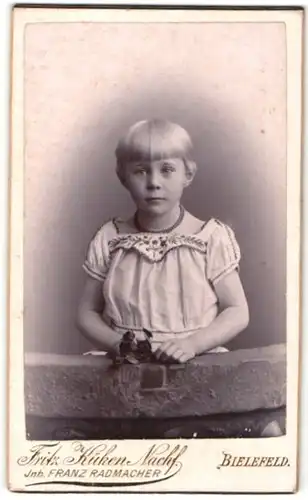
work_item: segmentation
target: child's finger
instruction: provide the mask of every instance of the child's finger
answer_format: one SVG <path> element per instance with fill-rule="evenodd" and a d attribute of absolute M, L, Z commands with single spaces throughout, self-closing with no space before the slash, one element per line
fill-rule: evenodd
<path fill-rule="evenodd" d="M 170 356 L 166 355 L 166 353 L 161 353 L 161 354 L 158 359 L 159 361 L 164 362 L 165 362 L 169 361 L 169 357 Z"/>
<path fill-rule="evenodd" d="M 173 345 L 173 342 L 171 341 L 167 341 L 162 344 L 157 348 L 156 353 L 159 357 L 164 353 L 165 354 L 169 348 Z"/>
<path fill-rule="evenodd" d="M 189 360 L 193 356 L 191 356 L 187 353 L 183 353 L 179 356 L 178 361 L 178 362 L 183 363 Z"/>
<path fill-rule="evenodd" d="M 174 352 L 170 356 L 171 359 L 177 362 L 180 360 L 180 359 L 184 354 L 183 350 L 177 347 L 176 347 Z"/>
<path fill-rule="evenodd" d="M 165 350 L 163 350 L 159 348 L 159 349 L 156 350 L 155 353 L 154 352 L 156 358 L 161 361 L 165 361 L 169 358 L 168 357 L 164 351 Z"/>
<path fill-rule="evenodd" d="M 173 359 L 176 352 L 182 352 L 182 351 L 176 344 L 172 344 L 164 350 L 165 354 L 169 357 Z"/>

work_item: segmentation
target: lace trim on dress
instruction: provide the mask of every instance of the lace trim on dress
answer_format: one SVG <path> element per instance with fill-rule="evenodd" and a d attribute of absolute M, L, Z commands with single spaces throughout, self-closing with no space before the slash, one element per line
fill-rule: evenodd
<path fill-rule="evenodd" d="M 109 250 L 111 254 L 117 250 L 120 249 L 130 250 L 131 249 L 136 251 L 153 262 L 157 262 L 163 259 L 168 252 L 176 248 L 184 246 L 198 251 L 204 254 L 206 254 L 207 243 L 193 235 L 170 234 L 166 235 L 153 235 L 146 233 L 139 233 L 135 234 L 128 234 L 116 237 L 109 241 Z"/>

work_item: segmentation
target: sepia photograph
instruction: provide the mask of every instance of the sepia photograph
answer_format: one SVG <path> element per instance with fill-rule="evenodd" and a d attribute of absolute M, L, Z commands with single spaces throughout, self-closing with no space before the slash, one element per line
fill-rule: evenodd
<path fill-rule="evenodd" d="M 151 491 L 222 491 L 221 476 L 225 474 L 223 491 L 293 491 L 296 479 L 299 349 L 300 177 L 301 126 L 301 9 L 243 11 L 143 9 L 13 8 L 12 87 L 10 336 L 11 446 L 13 485 L 27 491 L 60 488 L 129 488 L 160 482 Z M 212 450 L 213 478 L 198 482 L 190 483 L 201 450 Z M 239 486 L 239 474 L 248 473 L 252 483 Z M 190 472 L 184 475 L 184 460 L 189 455 Z M 18 451 L 17 434 L 24 444 Z"/>

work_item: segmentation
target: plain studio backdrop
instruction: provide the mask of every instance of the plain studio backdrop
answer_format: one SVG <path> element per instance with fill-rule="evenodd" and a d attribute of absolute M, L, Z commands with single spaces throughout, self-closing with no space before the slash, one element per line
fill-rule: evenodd
<path fill-rule="evenodd" d="M 231 343 L 230 348 L 241 348 L 285 342 L 286 246 L 286 53 L 284 24 L 261 23 L 113 24 L 98 23 L 46 24 L 27 25 L 25 36 L 25 220 L 24 229 L 25 293 L 24 326 L 26 351 L 77 353 L 91 348 L 75 327 L 76 308 L 85 280 L 82 266 L 90 240 L 102 223 L 114 216 L 124 216 L 135 209 L 129 196 L 116 178 L 114 152 L 119 136 L 133 123 L 143 118 L 159 117 L 178 122 L 188 130 L 194 143 L 198 172 L 194 182 L 185 193 L 183 202 L 186 208 L 201 219 L 218 218 L 232 226 L 241 247 L 242 257 L 240 272 L 249 303 L 251 319 L 249 327 Z"/>

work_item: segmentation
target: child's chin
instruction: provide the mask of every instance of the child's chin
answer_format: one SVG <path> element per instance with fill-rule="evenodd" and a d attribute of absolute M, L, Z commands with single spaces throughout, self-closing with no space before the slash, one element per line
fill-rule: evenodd
<path fill-rule="evenodd" d="M 162 204 L 160 205 L 156 205 L 149 207 L 148 212 L 151 213 L 162 213 L 166 212 L 166 206 L 165 208 Z"/>
<path fill-rule="evenodd" d="M 164 214 L 166 211 L 166 207 L 162 204 L 151 204 L 151 205 L 146 207 L 144 211 L 150 215 L 157 215 Z"/>

